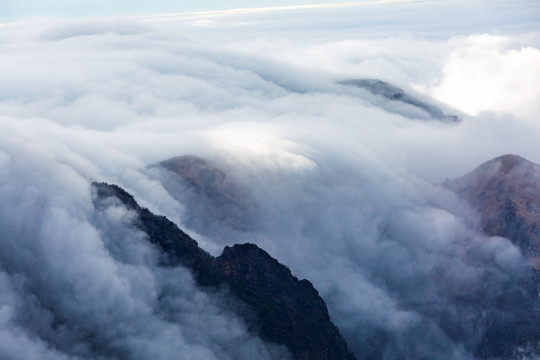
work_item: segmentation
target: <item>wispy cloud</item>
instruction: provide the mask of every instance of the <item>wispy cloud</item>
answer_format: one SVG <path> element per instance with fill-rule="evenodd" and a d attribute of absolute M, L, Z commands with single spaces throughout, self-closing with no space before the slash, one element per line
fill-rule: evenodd
<path fill-rule="evenodd" d="M 153 22 L 132 18 L 3 25 L 0 37 L 0 231 L 2 238 L 0 251 L 0 354 L 8 357 L 16 351 L 22 359 L 47 358 L 177 358 L 180 352 L 195 359 L 280 358 L 283 350 L 250 335 L 220 295 L 201 291 L 183 269 L 160 269 L 144 235 L 129 225 L 133 215 L 116 203 L 100 211 L 92 208 L 91 180 L 117 183 L 133 193 L 142 205 L 167 216 L 199 237 L 211 252 L 233 242 L 254 241 L 291 268 L 295 275 L 311 279 L 327 302 L 333 318 L 357 354 L 369 348 L 384 360 L 403 354 L 454 359 L 470 358 L 479 336 L 469 334 L 456 340 L 447 326 L 459 327 L 465 311 L 453 302 L 458 294 L 485 296 L 488 311 L 498 310 L 492 302 L 496 293 L 519 288 L 524 261 L 518 250 L 505 238 L 487 238 L 479 232 L 475 214 L 448 191 L 435 185 L 446 178 L 458 176 L 490 157 L 511 152 L 539 162 L 539 125 L 528 115 L 537 108 L 539 89 L 533 86 L 539 45 L 536 24 L 525 10 L 535 2 L 496 2 L 480 9 L 495 15 L 490 21 L 466 22 L 461 29 L 433 26 L 449 7 L 456 15 L 465 10 L 423 2 L 380 4 L 371 3 L 355 6 L 271 10 L 248 13 L 199 14 Z M 161 184 L 161 174 L 147 165 L 184 153 L 206 157 L 247 194 L 254 205 L 246 214 L 208 214 L 204 221 L 195 222 L 189 201 L 180 201 Z M 465 112 L 483 112 L 454 124 L 418 121 L 404 104 L 379 100 L 338 84 L 342 80 L 362 77 L 381 78 L 408 91 L 422 91 L 430 104 L 429 93 Z M 234 227 L 222 220 L 229 215 L 252 226 Z M 501 101 L 507 90 L 522 94 L 519 101 Z M 494 79 L 482 70 L 490 66 L 500 71 Z M 422 11 L 408 17 L 406 5 Z M 477 91 L 490 88 L 485 103 Z M 191 22 L 217 19 L 201 27 Z M 427 26 L 417 20 L 433 15 Z M 472 263 L 465 255 L 476 254 Z M 496 27 L 501 33 L 489 34 Z"/>

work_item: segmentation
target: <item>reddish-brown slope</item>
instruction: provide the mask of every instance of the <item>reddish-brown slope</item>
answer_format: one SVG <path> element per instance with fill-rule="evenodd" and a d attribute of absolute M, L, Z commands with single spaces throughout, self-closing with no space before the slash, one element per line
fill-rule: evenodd
<path fill-rule="evenodd" d="M 505 155 L 486 162 L 464 176 L 454 180 L 448 181 L 444 184 L 454 191 L 480 213 L 482 228 L 488 235 L 506 237 L 521 248 L 524 254 L 532 260 L 537 268 L 540 264 L 540 166 L 516 155 Z"/>

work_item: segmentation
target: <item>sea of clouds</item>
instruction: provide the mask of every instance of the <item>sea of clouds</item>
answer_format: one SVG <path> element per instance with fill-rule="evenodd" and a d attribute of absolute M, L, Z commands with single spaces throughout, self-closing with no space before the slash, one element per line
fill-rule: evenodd
<path fill-rule="evenodd" d="M 297 277 L 310 279 L 327 303 L 332 318 L 358 358 L 403 359 L 471 359 L 485 327 L 475 310 L 459 304 L 462 299 L 482 299 L 484 313 L 509 312 L 505 319 L 527 317 L 497 303 L 502 293 L 519 302 L 526 282 L 525 263 L 520 251 L 504 238 L 488 238 L 479 231 L 478 216 L 439 183 L 459 176 L 493 157 L 511 152 L 540 163 L 540 6 L 534 1 L 400 2 L 363 2 L 339 6 L 272 10 L 193 13 L 117 18 L 19 22 L 0 25 L 0 358 L 15 359 L 221 359 L 286 358 L 286 350 L 250 334 L 231 308 L 227 294 L 199 289 L 185 269 L 159 267 L 155 251 L 132 225 L 133 214 L 118 204 L 94 208 L 91 181 L 114 182 L 132 193 L 141 205 L 174 221 L 216 256 L 226 244 L 253 241 L 290 268 Z M 163 174 L 148 165 L 185 153 L 206 158 L 247 195 L 240 211 L 229 214 L 194 213 L 193 204 L 181 202 L 163 186 Z M 377 77 L 460 117 L 457 123 L 429 120 L 404 104 L 338 84 L 340 80 Z"/>

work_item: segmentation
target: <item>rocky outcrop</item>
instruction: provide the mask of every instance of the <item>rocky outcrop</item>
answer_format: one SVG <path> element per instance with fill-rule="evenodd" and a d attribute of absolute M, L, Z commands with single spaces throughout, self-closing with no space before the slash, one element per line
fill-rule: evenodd
<path fill-rule="evenodd" d="M 190 269 L 199 285 L 207 287 L 223 287 L 228 289 L 232 295 L 246 305 L 238 310 L 250 329 L 266 340 L 286 346 L 297 360 L 353 360 L 354 356 L 348 351 L 346 343 L 335 326 L 331 321 L 325 303 L 311 283 L 306 280 L 299 280 L 291 274 L 290 270 L 254 244 L 245 244 L 226 247 L 220 257 L 213 257 L 199 247 L 196 241 L 163 216 L 156 215 L 138 205 L 132 196 L 118 186 L 101 183 L 93 183 L 94 203 L 97 208 L 108 205 L 111 200 L 117 201 L 136 213 L 135 225 L 141 230 L 148 234 L 148 239 L 161 250 L 163 265 L 168 266 L 182 265 Z"/>
<path fill-rule="evenodd" d="M 540 166 L 516 155 L 505 155 L 486 162 L 464 176 L 454 180 L 448 181 L 444 184 L 456 193 L 478 211 L 481 217 L 481 226 L 486 233 L 492 236 L 499 236 L 507 238 L 517 245 L 530 260 L 535 268 L 540 269 Z"/>
<path fill-rule="evenodd" d="M 112 185 L 104 183 L 93 183 L 94 199 L 94 203 L 96 207 L 106 206 L 111 199 L 118 201 L 127 208 L 135 212 L 137 216 L 134 224 L 142 231 L 148 234 L 148 240 L 161 249 L 161 264 L 171 266 L 182 264 L 190 269 L 198 282 L 203 285 L 215 285 L 219 283 L 217 271 L 213 263 L 214 258 L 198 246 L 198 243 L 164 216 L 159 216 L 152 213 L 147 209 L 140 207 L 131 195 L 117 185 Z"/>
<path fill-rule="evenodd" d="M 271 257 L 267 252 L 252 244 L 243 244 L 225 248 L 221 256 L 217 258 L 218 266 L 225 282 L 236 296 L 251 306 L 257 317 L 260 327 L 260 334 L 264 337 L 280 344 L 286 344 L 293 352 L 297 359 L 341 359 L 346 360 L 355 358 L 348 352 L 346 343 L 340 335 L 336 327 L 331 323 L 325 303 L 311 283 L 307 280 L 299 280 L 291 274 L 290 270 Z"/>
<path fill-rule="evenodd" d="M 515 359 L 537 358 L 540 351 L 540 300 L 539 296 L 540 292 L 540 166 L 516 155 L 505 155 L 488 161 L 462 177 L 443 183 L 478 212 L 482 229 L 487 235 L 505 237 L 519 247 L 530 263 L 530 275 L 520 280 L 522 290 L 517 292 L 507 291 L 498 295 L 496 301 L 497 311 L 486 318 L 486 330 L 478 347 L 476 353 L 480 358 Z"/>

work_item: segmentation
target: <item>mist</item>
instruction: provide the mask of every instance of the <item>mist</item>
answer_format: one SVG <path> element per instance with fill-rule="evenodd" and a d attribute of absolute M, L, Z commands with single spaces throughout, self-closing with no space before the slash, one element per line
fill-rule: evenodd
<path fill-rule="evenodd" d="M 252 241 L 290 268 L 296 277 L 309 279 L 327 303 L 331 317 L 358 358 L 395 359 L 473 359 L 485 324 L 471 320 L 467 299 L 482 299 L 486 314 L 507 314 L 496 321 L 527 319 L 496 299 L 532 308 L 524 296 L 530 280 L 523 255 L 509 240 L 482 235 L 477 214 L 440 183 L 459 176 L 497 155 L 513 153 L 539 163 L 540 60 L 539 7 L 534 1 L 475 3 L 466 17 L 463 2 L 436 5 L 430 1 L 362 4 L 319 8 L 184 14 L 119 18 L 39 21 L 2 24 L 0 32 L 0 357 L 11 359 L 166 359 L 182 357 L 196 359 L 282 359 L 288 356 L 286 349 L 253 336 L 235 313 L 229 294 L 200 289 L 186 269 L 160 267 L 157 251 L 133 225 L 134 214 L 117 202 L 94 206 L 90 183 L 95 180 L 115 183 L 129 191 L 142 206 L 167 217 L 191 235 L 208 251 L 217 256 L 225 245 Z M 186 195 L 190 188 L 153 164 L 186 153 L 198 156 L 227 175 L 227 181 L 240 192 L 233 211 L 221 209 L 209 199 Z M 459 115 L 459 122 L 430 121 L 419 109 L 340 84 L 345 79 L 380 78 L 448 113 Z M 463 17 L 458 25 L 445 18 L 448 13 Z"/>

